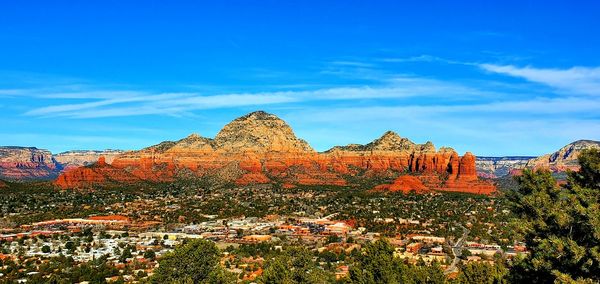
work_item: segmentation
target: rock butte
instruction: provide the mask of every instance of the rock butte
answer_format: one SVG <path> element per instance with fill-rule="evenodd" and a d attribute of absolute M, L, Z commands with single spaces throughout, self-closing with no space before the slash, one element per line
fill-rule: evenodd
<path fill-rule="evenodd" d="M 68 170 L 58 177 L 54 183 L 63 188 L 80 188 L 111 183 L 133 183 L 143 181 L 166 182 L 183 177 L 206 177 L 213 181 L 238 185 L 280 183 L 286 188 L 302 185 L 349 185 L 356 177 L 367 179 L 380 177 L 397 178 L 391 185 L 380 185 L 377 189 L 425 192 L 431 190 L 467 192 L 483 194 L 491 194 L 496 188 L 490 183 L 478 179 L 475 167 L 475 156 L 468 152 L 461 158 L 452 148 L 442 148 L 437 151 L 432 143 L 416 144 L 390 131 L 372 142 L 364 145 L 353 144 L 345 146 L 337 146 L 320 154 L 310 147 L 307 142 L 296 137 L 292 130 L 285 122 L 274 115 L 259 111 L 239 117 L 228 124 L 212 139 L 193 134 L 178 141 L 168 141 L 137 151 L 126 152 L 115 157 L 110 165 L 102 157 L 93 165 Z"/>

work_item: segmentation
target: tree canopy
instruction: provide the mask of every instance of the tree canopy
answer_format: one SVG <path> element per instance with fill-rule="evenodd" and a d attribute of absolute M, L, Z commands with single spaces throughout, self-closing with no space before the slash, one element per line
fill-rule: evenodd
<path fill-rule="evenodd" d="M 528 257 L 518 260 L 511 271 L 512 282 L 529 282 L 540 283 L 580 281 L 596 282 L 600 280 L 600 152 L 596 150 L 583 150 L 579 157 L 580 171 L 569 173 L 566 185 L 559 186 L 550 171 L 544 170 L 524 170 L 523 175 L 518 179 L 520 184 L 519 189 L 509 196 L 514 205 L 513 211 L 517 214 L 518 229 L 523 236 L 530 253 Z"/>
<path fill-rule="evenodd" d="M 417 266 L 404 264 L 400 258 L 394 256 L 394 248 L 385 240 L 383 239 L 366 245 L 357 261 L 350 270 L 349 283 L 440 283 L 445 283 L 446 278 L 443 273 L 439 265 L 435 263 L 430 266 Z"/>
<path fill-rule="evenodd" d="M 159 266 L 150 280 L 153 283 L 227 283 L 236 282 L 232 279 L 230 274 L 222 269 L 219 264 L 220 252 L 213 242 L 204 240 L 191 240 L 185 244 L 176 248 L 175 250 L 162 257 L 159 262 Z"/>

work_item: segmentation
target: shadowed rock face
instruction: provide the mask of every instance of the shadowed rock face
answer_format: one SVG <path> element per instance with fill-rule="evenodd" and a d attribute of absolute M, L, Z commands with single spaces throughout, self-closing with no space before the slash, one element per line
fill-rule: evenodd
<path fill-rule="evenodd" d="M 199 177 L 209 177 L 225 183 L 246 184 L 281 182 L 287 187 L 298 185 L 347 185 L 349 176 L 359 177 L 367 179 L 377 177 L 396 177 L 401 173 L 412 172 L 427 177 L 422 188 L 414 179 L 404 179 L 401 187 L 417 186 L 419 190 L 442 189 L 448 184 L 457 191 L 468 183 L 478 183 L 475 168 L 475 157 L 469 153 L 460 159 L 456 152 L 449 148 L 441 148 L 438 152 L 432 143 L 416 144 L 390 131 L 372 142 L 364 145 L 337 146 L 323 153 L 317 153 L 303 140 L 296 137 L 289 125 L 274 115 L 260 111 L 251 113 L 236 119 L 223 127 L 213 140 L 194 134 L 178 141 L 169 141 L 137 151 L 126 152 L 114 158 L 111 164 L 103 163 L 67 171 L 56 180 L 56 184 L 63 188 L 82 187 L 110 182 L 163 181 L 170 181 L 181 175 L 191 175 Z M 449 176 L 443 183 L 438 176 Z M 437 184 L 433 177 L 438 177 Z M 492 187 L 486 193 L 493 191 Z"/>

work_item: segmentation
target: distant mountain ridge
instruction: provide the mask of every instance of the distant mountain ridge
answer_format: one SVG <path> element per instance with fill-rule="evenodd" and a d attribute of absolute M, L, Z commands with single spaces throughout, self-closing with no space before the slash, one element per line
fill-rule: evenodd
<path fill-rule="evenodd" d="M 301 185 L 350 185 L 350 176 L 362 179 L 386 178 L 390 179 L 409 173 L 419 176 L 420 183 L 429 190 L 463 191 L 477 193 L 490 193 L 494 191 L 493 185 L 478 180 L 475 168 L 475 157 L 469 153 L 461 158 L 452 148 L 442 148 L 437 152 L 433 143 L 417 144 L 392 132 L 387 132 L 373 142 L 363 145 L 337 146 L 319 154 L 305 141 L 296 137 L 290 126 L 275 115 L 259 111 L 242 116 L 225 125 L 213 139 L 194 134 L 177 141 L 167 141 L 136 151 L 126 152 L 118 156 L 110 163 L 103 159 L 96 164 L 67 171 L 59 176 L 55 183 L 60 187 L 69 188 L 108 184 L 131 183 L 146 181 L 171 181 L 183 176 L 206 178 L 218 183 L 233 183 L 238 185 L 279 183 L 286 187 Z M 389 186 L 391 190 L 401 188 Z M 407 191 L 411 188 L 401 187 Z"/>
<path fill-rule="evenodd" d="M 78 150 L 65 152 L 54 155 L 50 151 L 33 147 L 9 146 L 0 146 L 0 178 L 11 180 L 51 180 L 56 178 L 65 169 L 88 165 L 95 163 L 101 155 L 112 161 L 113 156 L 114 157 L 124 152 L 120 150 L 106 150 L 102 151 L 88 150 Z"/>
<path fill-rule="evenodd" d="M 57 163 L 50 151 L 33 147 L 8 146 L 0 147 L 0 178 L 7 179 L 51 179 L 56 178 L 62 169 L 61 165 Z"/>
<path fill-rule="evenodd" d="M 96 162 L 100 156 L 104 157 L 107 163 L 112 163 L 113 158 L 125 152 L 126 151 L 121 150 L 108 149 L 104 150 L 73 150 L 59 153 L 54 155 L 54 159 L 64 168 L 69 168 L 90 165 Z"/>
<path fill-rule="evenodd" d="M 66 170 L 93 165 L 101 156 L 105 164 L 111 164 L 118 157 L 116 166 L 128 167 L 128 163 L 133 163 L 132 167 L 138 167 L 140 161 L 151 157 L 150 165 L 167 156 L 171 157 L 169 162 L 196 172 L 200 168 L 221 168 L 224 161 L 236 163 L 233 159 L 241 154 L 252 155 L 251 159 L 242 158 L 233 169 L 237 173 L 246 172 L 237 181 L 238 183 L 271 182 L 270 178 L 262 171 L 267 166 L 271 167 L 277 164 L 286 165 L 286 160 L 299 161 L 308 157 L 306 161 L 309 165 L 314 162 L 327 169 L 319 174 L 304 174 L 305 183 L 311 177 L 315 183 L 315 178 L 321 175 L 335 184 L 342 184 L 346 181 L 339 176 L 357 174 L 357 169 L 371 173 L 376 172 L 397 171 L 402 168 L 411 171 L 420 171 L 431 168 L 438 172 L 447 172 L 453 149 L 443 147 L 436 151 L 432 142 L 417 144 L 391 131 L 386 132 L 380 137 L 367 144 L 351 144 L 344 146 L 335 146 L 326 151 L 318 153 L 305 141 L 296 137 L 290 127 L 283 121 L 274 115 L 259 111 L 242 116 L 224 127 L 214 139 L 203 137 L 195 133 L 177 141 L 167 141 L 136 151 L 108 150 L 75 150 L 54 154 L 47 150 L 32 147 L 10 146 L 0 146 L 0 179 L 11 180 L 53 180 Z M 582 149 L 600 148 L 600 142 L 591 140 L 578 140 L 563 147 L 555 152 L 538 157 L 528 156 L 476 157 L 475 166 L 477 175 L 486 178 L 499 178 L 507 175 L 518 174 L 523 168 L 547 168 L 556 172 L 578 169 L 577 158 Z M 260 155 L 268 153 L 270 160 L 266 165 Z M 215 153 L 221 156 L 229 156 L 228 159 L 215 160 Z M 286 153 L 281 157 L 284 161 L 277 161 L 275 153 Z M 172 174 L 184 172 L 174 169 Z M 295 174 L 297 178 L 303 179 L 301 174 Z M 206 160 L 198 159 L 204 155 Z M 236 173 L 227 173 L 230 177 Z M 141 180 L 134 177 L 132 181 Z"/>
<path fill-rule="evenodd" d="M 527 163 L 527 167 L 534 168 L 548 168 L 553 171 L 557 172 L 569 170 L 578 170 L 579 167 L 577 159 L 580 153 L 585 149 L 600 149 L 600 141 L 588 140 L 579 140 L 566 145 L 555 152 L 541 156 L 531 160 Z"/>
<path fill-rule="evenodd" d="M 555 172 L 564 172 L 568 170 L 577 171 L 579 167 L 577 159 L 582 150 L 595 148 L 600 150 L 600 141 L 588 140 L 578 140 L 564 146 L 555 152 L 537 157 L 519 156 L 493 157 L 477 157 L 476 163 L 478 174 L 483 177 L 492 178 L 497 178 L 513 174 L 518 174 L 522 170 L 526 168 L 538 169 L 539 168 L 545 168 Z"/>
<path fill-rule="evenodd" d="M 491 178 L 497 178 L 509 175 L 515 171 L 521 170 L 526 167 L 527 163 L 536 156 L 505 156 L 503 157 L 477 157 L 476 164 L 478 175 L 482 177 Z"/>

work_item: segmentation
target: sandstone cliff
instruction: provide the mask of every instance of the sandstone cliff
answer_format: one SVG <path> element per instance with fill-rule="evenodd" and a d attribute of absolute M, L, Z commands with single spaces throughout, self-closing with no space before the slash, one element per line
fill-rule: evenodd
<path fill-rule="evenodd" d="M 7 179 L 40 179 L 55 178 L 61 170 L 61 166 L 54 159 L 52 155 L 49 151 L 32 147 L 18 147 L 8 146 L 6 147 L 0 147 L 0 177 Z"/>
<path fill-rule="evenodd" d="M 193 134 L 181 140 L 164 142 L 138 151 L 126 152 L 114 158 L 111 164 L 100 162 L 92 166 L 69 170 L 57 179 L 56 184 L 63 188 L 82 187 L 110 182 L 170 181 L 181 176 L 202 177 L 225 183 L 247 184 L 280 182 L 287 187 L 298 185 L 347 185 L 350 177 L 370 178 L 379 177 L 396 177 L 405 173 L 413 173 L 422 181 L 423 187 L 419 186 L 414 179 L 404 178 L 397 187 L 406 188 L 416 184 L 416 190 L 457 190 L 482 185 L 476 176 L 475 157 L 469 153 L 461 158 L 450 148 L 441 148 L 438 152 L 432 143 L 417 144 L 392 132 L 387 132 L 379 138 L 365 145 L 338 146 L 319 154 L 303 140 L 296 137 L 289 125 L 274 115 L 259 111 L 237 118 L 228 124 L 212 139 Z M 481 191 L 488 194 L 494 190 L 492 186 Z"/>

